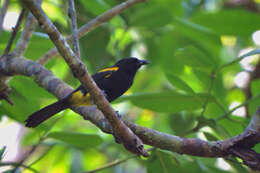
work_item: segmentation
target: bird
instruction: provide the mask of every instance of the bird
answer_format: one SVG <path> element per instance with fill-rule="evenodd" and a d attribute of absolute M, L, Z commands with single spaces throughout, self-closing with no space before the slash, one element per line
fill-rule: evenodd
<path fill-rule="evenodd" d="M 140 67 L 144 65 L 149 64 L 149 61 L 140 59 L 133 57 L 128 58 L 124 58 L 118 61 L 112 66 L 107 67 L 99 71 L 91 76 L 97 85 L 101 90 L 108 101 L 111 102 L 113 101 L 122 95 L 132 86 L 136 73 Z M 54 115 L 60 112 L 73 106 L 90 106 L 94 104 L 92 100 L 88 91 L 81 85 L 79 87 L 63 98 L 35 112 L 30 115 L 25 121 L 26 122 L 25 126 L 33 128 L 37 126 Z"/>

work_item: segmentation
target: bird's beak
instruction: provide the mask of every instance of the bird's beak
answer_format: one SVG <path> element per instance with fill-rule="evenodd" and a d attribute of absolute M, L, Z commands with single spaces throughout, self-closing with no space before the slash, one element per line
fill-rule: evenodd
<path fill-rule="evenodd" d="M 146 60 L 139 60 L 139 64 L 142 66 L 143 65 L 149 64 L 150 62 Z"/>

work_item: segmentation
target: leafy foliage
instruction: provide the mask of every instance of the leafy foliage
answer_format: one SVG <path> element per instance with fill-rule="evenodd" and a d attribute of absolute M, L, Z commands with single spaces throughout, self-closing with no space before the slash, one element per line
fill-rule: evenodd
<path fill-rule="evenodd" d="M 151 64 L 139 72 L 136 77 L 133 86 L 126 95 L 114 102 L 113 106 L 124 115 L 142 125 L 167 133 L 189 137 L 198 137 L 209 141 L 224 139 L 240 133 L 246 126 L 260 104 L 260 82 L 259 77 L 246 84 L 251 94 L 251 99 L 248 98 L 248 93 L 234 82 L 240 72 L 249 72 L 240 61 L 254 59 L 248 64 L 254 67 L 259 60 L 258 55 L 260 51 L 252 40 L 252 34 L 260 28 L 259 19 L 259 13 L 252 12 L 244 8 L 225 8 L 225 1 L 217 1 L 167 0 L 150 0 L 145 3 L 139 4 L 125 11 L 100 27 L 90 32 L 80 40 L 81 57 L 91 73 L 111 64 L 122 57 L 136 56 L 150 60 Z M 100 132 L 95 126 L 85 121 L 71 111 L 63 111 L 62 116 L 48 134 L 43 146 L 55 146 L 38 162 L 32 167 L 43 172 L 67 172 L 88 171 L 102 166 L 116 159 L 128 157 L 129 153 L 115 143 L 111 136 Z M 108 173 L 113 172 L 210 172 L 218 173 L 231 172 L 239 172 L 243 173 L 249 171 L 236 160 L 226 162 L 228 167 L 217 164 L 217 158 L 201 158 L 189 156 L 183 156 L 165 151 L 155 150 L 148 159 L 136 158 L 120 164 L 114 168 L 104 169 L 100 172 Z M 12 107 L 4 101 L 0 101 L 0 117 L 6 116 L 22 124 L 28 115 L 34 111 L 53 102 L 55 98 L 38 86 L 30 79 L 16 75 L 9 83 L 12 90 L 10 97 L 16 105 Z M 89 0 L 75 1 L 78 18 L 78 22 L 80 26 L 124 0 Z M 71 32 L 64 2 L 60 0 L 49 0 L 43 2 L 44 9 L 61 32 L 66 36 Z M 24 57 L 29 59 L 36 60 L 54 46 L 38 25 Z M 61 58 L 55 57 L 46 64 L 47 68 L 64 81 L 75 87 L 79 84 L 74 78 L 66 65 Z M 27 146 L 35 144 L 40 133 L 50 128 L 50 120 L 35 130 L 26 131 L 23 144 Z M 243 104 L 249 99 L 246 109 L 249 115 L 240 117 L 238 111 L 227 113 L 235 105 Z M 10 36 L 10 31 L 1 32 L 0 46 L 0 53 L 2 53 Z M 12 2 L 11 7 L 16 10 L 21 8 L 18 2 Z M 241 55 L 240 51 L 249 48 L 253 51 Z M 9 151 L 4 148 L 0 150 L 0 157 L 4 158 L 3 152 Z M 240 79 L 241 83 L 247 79 Z M 36 152 L 36 156 L 42 154 Z"/>

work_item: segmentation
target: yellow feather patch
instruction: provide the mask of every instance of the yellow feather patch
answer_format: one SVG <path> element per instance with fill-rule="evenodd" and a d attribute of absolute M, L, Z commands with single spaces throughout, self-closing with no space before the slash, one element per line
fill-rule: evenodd
<path fill-rule="evenodd" d="M 105 68 L 105 69 L 98 71 L 101 72 L 112 71 L 116 71 L 120 68 L 118 67 L 108 67 L 110 68 Z"/>
<path fill-rule="evenodd" d="M 81 92 L 81 90 L 78 91 L 72 94 L 71 99 L 70 97 L 69 101 L 72 106 L 88 106 L 92 105 L 92 101 L 90 97 L 90 94 L 88 93 L 85 95 L 84 96 L 82 92 Z"/>

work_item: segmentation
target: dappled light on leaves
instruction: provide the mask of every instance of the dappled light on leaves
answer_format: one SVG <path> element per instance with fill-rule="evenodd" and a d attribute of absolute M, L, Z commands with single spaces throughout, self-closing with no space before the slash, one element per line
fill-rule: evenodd
<path fill-rule="evenodd" d="M 128 150 L 121 144 L 104 115 L 94 106 L 90 108 L 78 107 L 60 113 L 35 129 L 25 129 L 24 122 L 28 115 L 57 100 L 54 96 L 62 98 L 76 87 L 81 84 L 73 74 L 68 65 L 57 51 L 49 36 L 52 32 L 46 33 L 49 24 L 39 23 L 30 26 L 26 15 L 15 38 L 10 57 L 0 57 L 0 96 L 8 87 L 8 97 L 15 105 L 11 106 L 5 99 L 0 99 L 0 120 L 6 123 L 6 116 L 9 124 L 18 123 L 21 128 L 14 136 L 18 136 L 16 143 L 18 151 L 17 157 L 6 160 L 10 147 L 6 140 L 12 133 L 1 125 L 0 130 L 4 134 L 0 141 L 0 168 L 30 172 L 101 172 L 105 173 L 122 172 L 159 173 L 182 172 L 242 173 L 251 172 L 250 168 L 259 169 L 255 164 L 260 162 L 258 154 L 253 151 L 260 152 L 258 130 L 259 124 L 260 89 L 259 6 L 259 1 L 239 1 L 149 0 L 108 1 L 102 0 L 74 1 L 79 33 L 80 59 L 86 66 L 90 74 L 112 65 L 120 59 L 132 56 L 151 61 L 148 65 L 137 73 L 131 89 L 122 96 L 111 103 L 120 121 L 125 124 L 145 145 L 135 141 L 127 146 Z M 65 46 L 73 48 L 71 22 L 68 13 L 68 1 L 50 0 L 42 2 L 42 8 L 56 28 L 69 44 Z M 2 32 L 0 29 L 0 54 L 2 55 L 12 34 L 11 28 L 17 23 L 15 19 L 24 6 L 19 2 L 13 1 L 8 4 Z M 13 53 L 19 41 L 26 42 L 21 38 L 30 40 L 20 58 Z M 135 149 L 149 152 L 149 158 L 140 157 L 127 151 Z M 4 4 L 7 0 L 0 3 L 0 25 Z M 27 37 L 23 30 L 32 31 Z M 61 41 L 60 36 L 51 39 Z M 36 64 L 37 59 L 43 66 Z M 74 52 L 65 52 L 74 56 Z"/>

